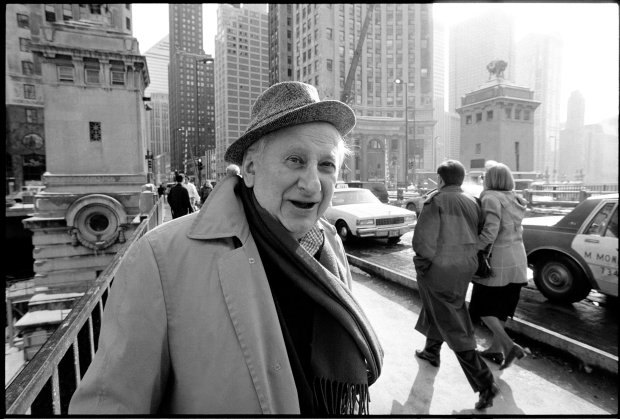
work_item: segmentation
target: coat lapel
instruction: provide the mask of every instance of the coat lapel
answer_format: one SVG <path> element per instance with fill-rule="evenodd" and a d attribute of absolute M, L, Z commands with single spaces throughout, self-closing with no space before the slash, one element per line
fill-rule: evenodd
<path fill-rule="evenodd" d="M 220 282 L 226 305 L 248 368 L 256 390 L 263 414 L 299 413 L 298 396 L 282 333 L 265 272 L 253 239 L 249 238 L 243 246 L 222 257 L 218 264 Z"/>

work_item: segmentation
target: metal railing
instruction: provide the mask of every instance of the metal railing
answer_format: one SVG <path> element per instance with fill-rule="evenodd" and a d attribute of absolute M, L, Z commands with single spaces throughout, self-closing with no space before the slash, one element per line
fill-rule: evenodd
<path fill-rule="evenodd" d="M 6 414 L 30 414 L 34 416 L 45 417 L 51 415 L 67 414 L 70 399 L 93 359 L 98 346 L 98 341 L 103 312 L 115 274 L 131 246 L 148 231 L 160 224 L 164 212 L 163 200 L 159 199 L 138 227 L 132 236 L 118 252 L 108 266 L 98 277 L 82 298 L 76 302 L 71 311 L 33 358 L 10 383 L 5 389 L 5 404 Z"/>
<path fill-rule="evenodd" d="M 606 194 L 613 194 L 618 193 L 618 184 L 614 185 L 596 185 L 598 188 L 588 189 L 582 186 L 578 187 L 571 185 L 567 185 L 562 188 L 561 185 L 550 187 L 543 189 L 527 189 L 523 191 L 523 197 L 529 202 L 528 206 L 546 206 L 569 207 L 573 207 L 593 195 Z M 590 188 L 595 185 L 589 185 Z"/>

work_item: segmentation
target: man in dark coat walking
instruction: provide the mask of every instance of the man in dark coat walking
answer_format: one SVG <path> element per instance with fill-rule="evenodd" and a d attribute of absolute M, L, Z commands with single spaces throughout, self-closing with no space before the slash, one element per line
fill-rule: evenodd
<path fill-rule="evenodd" d="M 190 202 L 189 193 L 187 189 L 183 185 L 184 178 L 182 174 L 177 174 L 175 177 L 176 185 L 172 187 L 168 195 L 168 202 L 170 206 L 172 214 L 172 218 L 174 219 L 193 212 L 192 206 Z"/>
<path fill-rule="evenodd" d="M 441 345 L 445 341 L 454 352 L 474 392 L 480 392 L 479 400 L 475 406 L 477 410 L 493 406 L 493 399 L 499 391 L 489 368 L 477 352 L 473 326 L 465 301 L 468 286 L 477 268 L 477 252 L 478 228 L 483 216 L 476 198 L 463 192 L 461 187 L 465 174 L 465 167 L 457 160 L 448 160 L 438 167 L 439 182 L 437 191 L 431 194 L 424 203 L 414 234 L 412 246 L 415 253 L 414 260 L 422 306 L 416 329 L 427 337 L 424 350 L 415 352 L 418 357 L 428 361 L 434 366 L 439 367 Z"/>

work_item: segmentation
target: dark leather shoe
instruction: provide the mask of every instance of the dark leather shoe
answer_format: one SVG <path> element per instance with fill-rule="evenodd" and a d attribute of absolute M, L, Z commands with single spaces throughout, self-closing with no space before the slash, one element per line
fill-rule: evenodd
<path fill-rule="evenodd" d="M 488 408 L 493 406 L 493 400 L 499 392 L 499 388 L 494 382 L 491 386 L 484 390 L 480 391 L 479 400 L 476 404 L 475 407 L 476 410 L 480 410 Z"/>
<path fill-rule="evenodd" d="M 477 351 L 481 357 L 485 358 L 498 365 L 501 365 L 504 361 L 504 357 L 503 353 L 499 352 L 498 352 Z"/>
<path fill-rule="evenodd" d="M 429 362 L 432 366 L 439 367 L 440 365 L 440 359 L 439 355 L 432 354 L 432 353 L 425 350 L 419 351 L 421 350 L 416 350 L 415 352 L 416 356 Z"/>
<path fill-rule="evenodd" d="M 511 366 L 515 359 L 520 359 L 525 358 L 526 354 L 523 348 L 516 344 L 511 348 L 511 349 L 507 355 L 506 358 L 502 364 L 501 364 L 499 369 L 502 370 Z"/>

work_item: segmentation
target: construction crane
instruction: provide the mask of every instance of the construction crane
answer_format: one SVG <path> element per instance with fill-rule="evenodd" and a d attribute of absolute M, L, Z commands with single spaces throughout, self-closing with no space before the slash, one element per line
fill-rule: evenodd
<path fill-rule="evenodd" d="M 341 93 L 341 101 L 348 104 L 352 97 L 351 92 L 355 74 L 359 61 L 362 49 L 374 9 L 376 4 L 371 2 L 368 6 L 367 13 L 363 24 L 361 30 L 357 45 L 352 59 L 348 74 Z"/>

